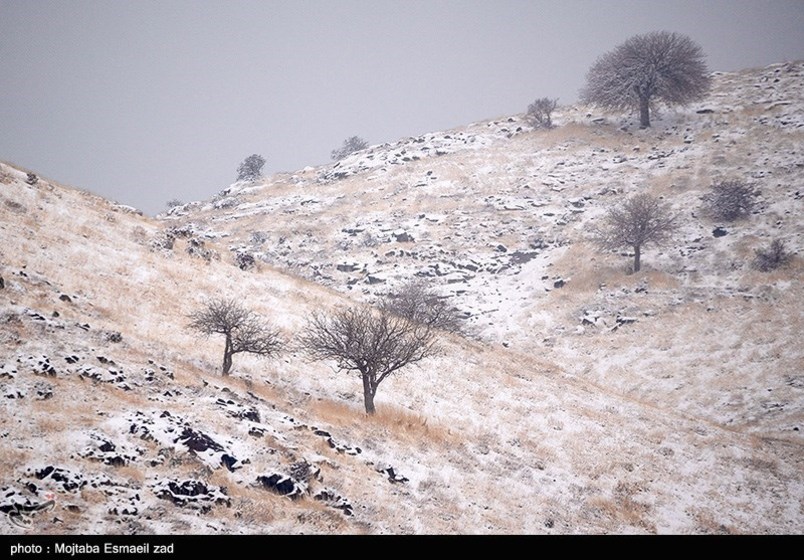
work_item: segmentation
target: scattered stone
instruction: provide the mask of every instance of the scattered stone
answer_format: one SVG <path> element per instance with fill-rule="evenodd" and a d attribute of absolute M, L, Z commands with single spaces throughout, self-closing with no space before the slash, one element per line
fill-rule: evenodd
<path fill-rule="evenodd" d="M 409 481 L 409 479 L 403 476 L 396 473 L 394 468 L 387 464 L 379 463 L 375 468 L 376 471 L 387 475 L 389 482 L 394 483 L 404 483 Z"/>
<path fill-rule="evenodd" d="M 152 485 L 153 491 L 158 498 L 167 500 L 180 507 L 186 507 L 199 510 L 203 513 L 207 513 L 216 505 L 223 505 L 230 506 L 230 499 L 227 495 L 224 487 L 208 486 L 200 480 L 190 479 L 179 481 L 164 479 Z"/>
<path fill-rule="evenodd" d="M 335 491 L 328 488 L 326 488 L 319 491 L 313 495 L 313 499 L 324 502 L 328 506 L 342 511 L 347 516 L 353 516 L 353 507 L 349 501 L 344 497 L 340 495 Z"/>
<path fill-rule="evenodd" d="M 22 358 L 18 359 L 18 362 L 29 367 L 33 372 L 34 374 L 55 377 L 57 376 L 57 370 L 51 365 L 47 356 L 41 355 L 43 356 L 29 356 L 26 358 Z"/>
<path fill-rule="evenodd" d="M 203 452 L 209 449 L 222 452 L 224 448 L 207 435 L 201 432 L 197 432 L 188 426 L 185 426 L 184 430 L 176 441 L 184 445 L 190 450 L 198 452 Z"/>
<path fill-rule="evenodd" d="M 0 378 L 5 377 L 11 379 L 15 378 L 18 372 L 16 368 L 10 364 L 4 363 L 0 365 Z"/>
<path fill-rule="evenodd" d="M 726 229 L 721 227 L 716 227 L 712 232 L 713 237 L 718 238 L 725 236 L 728 233 Z"/>
<path fill-rule="evenodd" d="M 118 343 L 122 342 L 122 335 L 120 332 L 112 331 L 108 331 L 103 334 L 103 340 L 113 343 Z"/>
<path fill-rule="evenodd" d="M 53 386 L 47 383 L 43 382 L 38 382 L 34 384 L 34 389 L 36 392 L 38 400 L 45 400 L 49 399 L 53 397 Z"/>
<path fill-rule="evenodd" d="M 59 300 L 68 303 L 72 303 L 72 300 L 69 295 L 65 294 L 61 294 L 59 297 Z"/>
<path fill-rule="evenodd" d="M 38 178 L 37 175 L 31 172 L 28 172 L 27 175 L 26 180 L 25 180 L 27 184 L 32 185 L 36 184 L 38 182 Z"/>
<path fill-rule="evenodd" d="M 71 492 L 79 490 L 88 484 L 81 473 L 75 473 L 63 468 L 51 466 L 47 466 L 41 469 L 28 469 L 26 476 L 32 476 L 36 479 L 58 488 L 65 492 Z M 33 488 L 32 491 L 36 491 L 36 484 L 29 485 L 29 489 Z"/>
<path fill-rule="evenodd" d="M 321 480 L 321 471 L 319 467 L 311 464 L 304 460 L 292 464 L 290 467 L 290 476 L 294 479 L 308 484 L 313 480 Z"/>

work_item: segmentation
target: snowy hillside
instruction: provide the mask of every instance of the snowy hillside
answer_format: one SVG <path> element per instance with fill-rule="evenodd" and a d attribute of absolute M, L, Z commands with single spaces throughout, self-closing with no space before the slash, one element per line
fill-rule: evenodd
<path fill-rule="evenodd" d="M 804 514 L 804 356 L 799 343 L 802 321 L 801 257 L 769 274 L 750 268 L 754 250 L 780 238 L 796 256 L 802 247 L 801 186 L 804 175 L 804 62 L 718 75 L 710 98 L 683 111 L 663 110 L 649 130 L 638 130 L 633 120 L 591 113 L 584 107 L 561 107 L 553 131 L 532 130 L 519 115 L 370 148 L 334 164 L 232 185 L 212 201 L 181 205 L 156 221 L 113 203 L 0 164 L 0 505 L 6 533 L 722 533 L 802 533 Z M 292 343 L 310 311 L 360 301 L 371 303 L 415 275 L 429 281 L 464 314 L 472 339 L 443 334 L 441 355 L 404 370 L 379 387 L 376 417 L 363 415 L 359 379 L 334 370 L 333 364 L 308 362 Z M 590 226 L 611 206 L 636 191 L 661 195 L 680 217 L 681 229 L 674 246 L 645 249 L 641 273 L 628 274 L 629 256 L 602 252 L 589 241 Z M 271 361 L 237 354 L 232 376 L 220 376 L 221 338 L 198 339 L 187 327 L 189 315 L 209 296 L 236 296 L 278 326 L 287 351 Z M 703 195 L 722 177 L 749 180 L 762 192 L 755 213 L 739 222 L 715 223 L 701 212 Z"/>

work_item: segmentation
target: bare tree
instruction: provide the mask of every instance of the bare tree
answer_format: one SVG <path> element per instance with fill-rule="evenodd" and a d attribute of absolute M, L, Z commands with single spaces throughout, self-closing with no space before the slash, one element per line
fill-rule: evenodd
<path fill-rule="evenodd" d="M 665 206 L 659 200 L 648 194 L 643 193 L 635 195 L 629 199 L 620 207 L 610 209 L 603 219 L 603 223 L 594 229 L 595 242 L 601 247 L 608 250 L 615 250 L 625 247 L 634 248 L 634 259 L 633 272 L 639 272 L 641 265 L 641 252 L 642 246 L 649 243 L 661 245 L 670 239 L 676 228 L 676 219 Z"/>
<path fill-rule="evenodd" d="M 225 335 L 224 355 L 222 369 L 224 375 L 229 374 L 232 364 L 232 356 L 237 353 L 245 352 L 267 357 L 278 353 L 281 345 L 281 339 L 278 331 L 262 320 L 251 311 L 238 304 L 236 300 L 229 298 L 207 300 L 203 308 L 196 311 L 189 316 L 191 320 L 189 327 L 200 332 L 205 336 L 216 334 Z"/>
<path fill-rule="evenodd" d="M 685 35 L 664 31 L 660 31 L 632 37 L 598 59 L 587 73 L 586 85 L 581 91 L 581 101 L 614 110 L 623 110 L 639 107 L 641 128 L 650 127 L 650 109 L 652 102 L 659 100 L 670 105 L 684 105 L 701 98 L 708 92 L 711 83 L 701 47 Z"/>
<path fill-rule="evenodd" d="M 343 159 L 352 153 L 366 149 L 369 145 L 367 141 L 358 136 L 353 136 L 345 139 L 341 147 L 336 149 L 331 152 L 331 158 L 336 161 Z"/>
<path fill-rule="evenodd" d="M 545 97 L 536 100 L 528 106 L 527 117 L 534 127 L 549 129 L 553 128 L 552 118 L 552 114 L 555 110 L 557 106 L 557 99 L 552 99 Z"/>
<path fill-rule="evenodd" d="M 357 372 L 362 378 L 365 412 L 370 415 L 375 413 L 374 398 L 379 385 L 390 376 L 406 366 L 420 361 L 437 353 L 435 330 L 428 325 L 411 321 L 383 309 L 375 310 L 371 308 L 357 305 L 332 312 L 318 312 L 312 314 L 300 339 L 301 344 L 311 358 L 318 360 L 334 360 L 341 371 Z"/>
<path fill-rule="evenodd" d="M 256 154 L 252 154 L 245 159 L 238 167 L 237 172 L 237 181 L 256 181 L 262 177 L 262 170 L 266 160 L 260 155 Z"/>
<path fill-rule="evenodd" d="M 379 304 L 381 308 L 406 319 L 448 332 L 463 333 L 463 324 L 457 309 L 451 306 L 430 286 L 420 279 L 415 279 L 407 282 L 397 291 L 386 296 Z"/>

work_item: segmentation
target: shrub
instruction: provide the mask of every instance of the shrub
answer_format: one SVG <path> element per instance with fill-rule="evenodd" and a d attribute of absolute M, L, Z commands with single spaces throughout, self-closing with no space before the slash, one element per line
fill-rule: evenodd
<path fill-rule="evenodd" d="M 756 193 L 753 187 L 739 180 L 726 180 L 715 184 L 711 187 L 711 191 L 704 198 L 706 212 L 714 219 L 719 220 L 732 221 L 749 215 L 754 208 Z"/>
<path fill-rule="evenodd" d="M 781 240 L 776 239 L 772 241 L 769 247 L 765 249 L 755 249 L 755 258 L 753 264 L 755 268 L 763 272 L 768 272 L 784 266 L 790 262 L 793 255 L 786 250 L 784 244 Z"/>
<path fill-rule="evenodd" d="M 528 106 L 527 115 L 528 119 L 534 127 L 548 129 L 553 128 L 552 120 L 551 116 L 557 106 L 557 99 L 552 99 L 545 97 L 536 100 Z"/>
<path fill-rule="evenodd" d="M 344 140 L 344 141 L 341 147 L 336 149 L 331 152 L 331 158 L 336 161 L 343 159 L 352 153 L 366 149 L 369 145 L 367 141 L 357 136 L 353 136 Z"/>
<path fill-rule="evenodd" d="M 397 292 L 388 295 L 380 304 L 381 308 L 411 321 L 427 325 L 434 328 L 454 333 L 461 333 L 463 325 L 458 310 L 451 306 L 420 278 L 406 282 Z"/>

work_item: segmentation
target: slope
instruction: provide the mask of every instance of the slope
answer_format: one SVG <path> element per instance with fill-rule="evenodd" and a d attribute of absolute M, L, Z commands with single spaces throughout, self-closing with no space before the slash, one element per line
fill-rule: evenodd
<path fill-rule="evenodd" d="M 605 123 L 565 125 L 561 130 L 540 133 L 516 129 L 505 120 L 485 127 L 502 145 L 485 137 L 471 141 L 473 127 L 416 143 L 450 154 L 371 167 L 365 154 L 335 167 L 270 178 L 265 185 L 237 185 L 213 203 L 175 210 L 175 218 L 186 223 L 165 223 L 43 178 L 29 185 L 24 172 L 3 164 L 0 168 L 0 510 L 8 515 L 7 533 L 355 533 L 801 532 L 803 501 L 801 439 L 787 424 L 769 436 L 770 422 L 728 424 L 706 398 L 705 378 L 691 394 L 701 395 L 687 409 L 662 400 L 672 389 L 648 378 L 634 391 L 629 383 L 641 370 L 629 366 L 629 355 L 669 367 L 678 356 L 639 354 L 639 330 L 681 323 L 664 344 L 689 344 L 708 313 L 694 304 L 679 312 L 670 304 L 695 288 L 663 271 L 664 261 L 651 252 L 653 268 L 640 278 L 619 272 L 615 257 L 595 255 L 614 293 L 634 286 L 619 302 L 644 296 L 635 290 L 646 278 L 655 315 L 600 333 L 588 325 L 579 334 L 569 303 L 584 305 L 609 292 L 581 286 L 583 219 L 594 212 L 563 201 L 585 188 L 589 171 L 577 169 L 578 180 L 554 179 L 556 189 L 523 188 L 488 195 L 503 183 L 517 180 L 524 152 L 542 141 L 549 153 L 594 151 L 583 144 L 589 133 L 604 144 L 613 135 L 630 136 Z M 187 317 L 207 296 L 234 295 L 277 324 L 289 342 L 309 311 L 350 302 L 338 292 L 278 270 L 260 258 L 255 267 L 241 271 L 232 250 L 252 249 L 266 231 L 264 253 L 279 246 L 275 263 L 314 275 L 315 265 L 342 257 L 360 265 L 356 270 L 318 269 L 334 286 L 368 298 L 415 268 L 447 270 L 446 263 L 464 254 L 483 266 L 463 282 L 446 283 L 470 313 L 486 343 L 444 335 L 444 354 L 385 382 L 376 401 L 380 414 L 368 419 L 361 412 L 358 381 L 321 364 L 308 364 L 290 343 L 286 353 L 271 362 L 237 356 L 230 378 L 218 374 L 221 341 L 198 340 L 186 329 Z M 778 273 L 770 290 L 799 317 L 800 283 L 791 270 Z M 701 295 L 740 319 L 763 311 L 759 299 Z M 548 238 L 529 261 L 513 266 L 521 229 Z M 791 358 L 770 354 L 771 363 L 796 363 L 791 330 L 765 343 L 769 352 L 793 352 Z M 772 388 L 787 392 L 788 410 L 778 412 L 791 423 L 802 406 L 796 383 Z M 546 220 L 532 220 L 513 206 L 516 192 L 537 191 L 526 205 Z M 530 326 L 514 313 L 525 303 L 539 306 Z M 446 148 L 434 138 L 466 138 L 466 149 Z M 335 180 L 326 175 L 344 166 L 368 167 Z M 801 227 L 794 218 L 784 233 L 795 247 Z M 739 409 L 750 412 L 758 403 L 749 391 Z M 374 159 L 386 158 L 399 147 L 375 148 Z M 612 357 L 598 358 L 620 346 L 618 370 Z M 631 174 L 623 172 L 623 191 L 632 191 Z M 381 245 L 362 241 L 361 233 L 379 236 Z M 439 188 L 409 184 L 425 177 Z M 54 499 L 47 512 L 33 508 Z M 768 288 L 750 285 L 749 296 Z M 535 154 L 531 165 L 549 165 Z"/>

